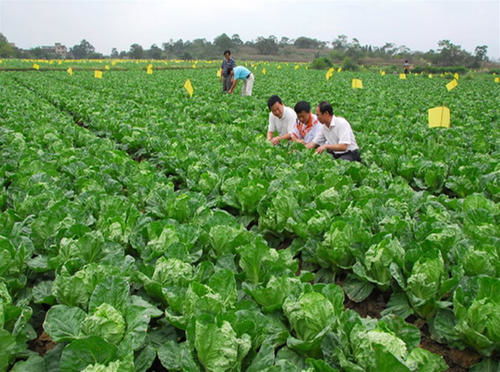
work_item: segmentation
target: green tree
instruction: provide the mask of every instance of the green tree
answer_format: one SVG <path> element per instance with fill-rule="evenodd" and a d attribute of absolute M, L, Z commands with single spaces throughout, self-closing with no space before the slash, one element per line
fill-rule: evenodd
<path fill-rule="evenodd" d="M 239 34 L 233 34 L 231 38 L 232 44 L 233 42 L 234 47 L 237 47 L 243 45 L 243 42 L 240 37 Z"/>
<path fill-rule="evenodd" d="M 283 38 L 282 36 L 279 42 L 279 46 L 282 47 L 287 46 L 291 44 L 291 39 L 287 37 L 283 36 Z"/>
<path fill-rule="evenodd" d="M 42 59 L 54 59 L 58 57 L 55 53 L 54 51 L 39 47 L 35 47 L 30 50 L 30 54 L 35 58 Z"/>
<path fill-rule="evenodd" d="M 233 41 L 227 34 L 223 33 L 215 38 L 214 40 L 214 44 L 219 51 L 221 52 L 225 50 L 230 49 L 234 47 L 234 45 Z"/>
<path fill-rule="evenodd" d="M 277 41 L 276 37 L 271 35 L 268 38 L 260 37 L 256 39 L 255 46 L 261 55 L 270 55 L 277 54 L 279 50 L 279 45 Z"/>
<path fill-rule="evenodd" d="M 0 33 L 0 57 L 14 57 L 16 54 L 16 49 L 10 44 L 9 43 L 7 39 L 4 35 Z"/>
<path fill-rule="evenodd" d="M 80 43 L 70 48 L 70 53 L 74 58 L 79 59 L 89 58 L 92 57 L 95 53 L 95 49 L 87 40 L 83 39 Z"/>
<path fill-rule="evenodd" d="M 160 48 L 155 44 L 153 44 L 147 52 L 147 57 L 153 59 L 161 59 L 162 57 L 162 49 Z"/>
<path fill-rule="evenodd" d="M 347 36 L 342 34 L 343 35 L 339 35 L 332 43 L 332 47 L 337 50 L 344 51 L 348 48 L 348 38 Z"/>
<path fill-rule="evenodd" d="M 391 56 L 395 54 L 397 50 L 397 48 L 395 44 L 394 43 L 386 42 L 380 49 L 383 55 L 386 55 Z"/>
<path fill-rule="evenodd" d="M 133 59 L 140 59 L 144 58 L 144 51 L 141 45 L 135 43 L 131 45 L 129 52 L 129 57 Z"/>
<path fill-rule="evenodd" d="M 322 48 L 324 47 L 326 43 L 315 39 L 302 36 L 295 40 L 294 45 L 296 48 L 307 49 L 315 49 Z"/>
<path fill-rule="evenodd" d="M 482 46 L 477 46 L 475 49 L 475 57 L 477 61 L 482 62 L 486 62 L 489 60 L 487 56 L 487 52 L 488 46 L 486 45 L 480 45 Z"/>

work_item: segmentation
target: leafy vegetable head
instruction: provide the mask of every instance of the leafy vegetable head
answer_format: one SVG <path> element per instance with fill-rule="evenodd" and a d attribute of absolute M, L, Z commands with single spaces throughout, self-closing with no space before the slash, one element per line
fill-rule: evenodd
<path fill-rule="evenodd" d="M 82 325 L 82 329 L 85 334 L 90 335 L 99 336 L 111 344 L 118 344 L 123 338 L 126 328 L 125 321 L 121 313 L 112 306 L 105 303 L 97 307 L 95 311 L 84 320 Z"/>

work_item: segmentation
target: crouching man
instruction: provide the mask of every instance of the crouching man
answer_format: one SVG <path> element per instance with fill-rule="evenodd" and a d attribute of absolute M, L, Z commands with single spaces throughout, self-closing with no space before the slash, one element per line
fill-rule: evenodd
<path fill-rule="evenodd" d="M 341 159 L 351 161 L 361 161 L 359 150 L 353 131 L 348 121 L 342 117 L 338 117 L 333 114 L 333 109 L 330 103 L 323 101 L 316 108 L 317 117 L 321 124 L 323 124 L 321 129 L 312 141 L 305 146 L 312 149 L 316 147 L 316 153 L 320 153 L 327 151 L 331 153 L 335 159 Z"/>

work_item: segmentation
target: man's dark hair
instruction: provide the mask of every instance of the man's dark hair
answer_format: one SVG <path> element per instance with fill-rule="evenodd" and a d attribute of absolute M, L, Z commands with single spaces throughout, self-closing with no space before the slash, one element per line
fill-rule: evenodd
<path fill-rule="evenodd" d="M 223 54 L 225 56 L 227 54 L 231 55 L 231 51 L 229 50 L 225 50 Z"/>
<path fill-rule="evenodd" d="M 308 114 L 311 110 L 311 107 L 309 103 L 305 101 L 299 101 L 294 107 L 294 111 L 298 114 L 302 112 L 307 112 Z"/>
<path fill-rule="evenodd" d="M 333 109 L 330 103 L 326 101 L 323 101 L 318 104 L 318 107 L 321 114 L 323 114 L 326 112 L 333 116 Z"/>
<path fill-rule="evenodd" d="M 226 71 L 227 71 L 227 75 L 230 75 L 233 70 L 233 67 L 228 67 Z"/>
<path fill-rule="evenodd" d="M 272 95 L 268 100 L 267 104 L 269 109 L 277 102 L 281 104 L 282 104 L 282 102 L 281 98 L 277 95 Z"/>

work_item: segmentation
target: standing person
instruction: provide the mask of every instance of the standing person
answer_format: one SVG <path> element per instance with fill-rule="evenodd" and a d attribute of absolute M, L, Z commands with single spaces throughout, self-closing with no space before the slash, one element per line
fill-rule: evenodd
<path fill-rule="evenodd" d="M 309 103 L 305 101 L 300 101 L 294 106 L 294 110 L 297 116 L 297 120 L 294 128 L 291 133 L 292 134 L 291 139 L 292 141 L 300 143 L 306 146 L 308 143 L 312 142 L 322 127 L 316 115 L 311 112 L 311 107 Z"/>
<path fill-rule="evenodd" d="M 242 66 L 237 66 L 233 68 L 228 68 L 228 72 L 231 78 L 231 86 L 228 93 L 232 94 L 237 84 L 238 80 L 242 80 L 243 84 L 241 94 L 243 96 L 251 96 L 254 82 L 254 76 L 252 72 L 246 68 Z"/>
<path fill-rule="evenodd" d="M 228 92 L 231 87 L 231 77 L 227 70 L 230 68 L 234 68 L 236 64 L 234 60 L 231 56 L 231 51 L 229 50 L 225 50 L 224 53 L 224 57 L 223 61 L 221 65 L 221 76 L 222 86 L 223 92 Z"/>
<path fill-rule="evenodd" d="M 282 140 L 290 140 L 292 137 L 292 132 L 297 120 L 297 116 L 294 110 L 288 107 L 284 106 L 280 97 L 276 95 L 272 95 L 268 100 L 267 104 L 270 111 L 269 116 L 269 122 L 267 136 L 267 140 L 271 142 L 273 145 L 277 145 Z M 274 132 L 278 132 L 278 136 L 274 136 Z"/>
<path fill-rule="evenodd" d="M 408 74 L 409 73 L 410 65 L 408 61 L 409 60 L 405 60 L 404 64 L 403 65 L 404 70 L 404 74 Z"/>
<path fill-rule="evenodd" d="M 335 159 L 341 159 L 351 161 L 361 161 L 359 151 L 352 128 L 347 120 L 341 117 L 334 116 L 332 107 L 329 102 L 324 101 L 318 104 L 316 111 L 319 121 L 323 124 L 322 128 L 312 142 L 305 146 L 309 148 L 316 148 L 316 153 L 321 153 L 325 151 L 331 152 Z"/>

